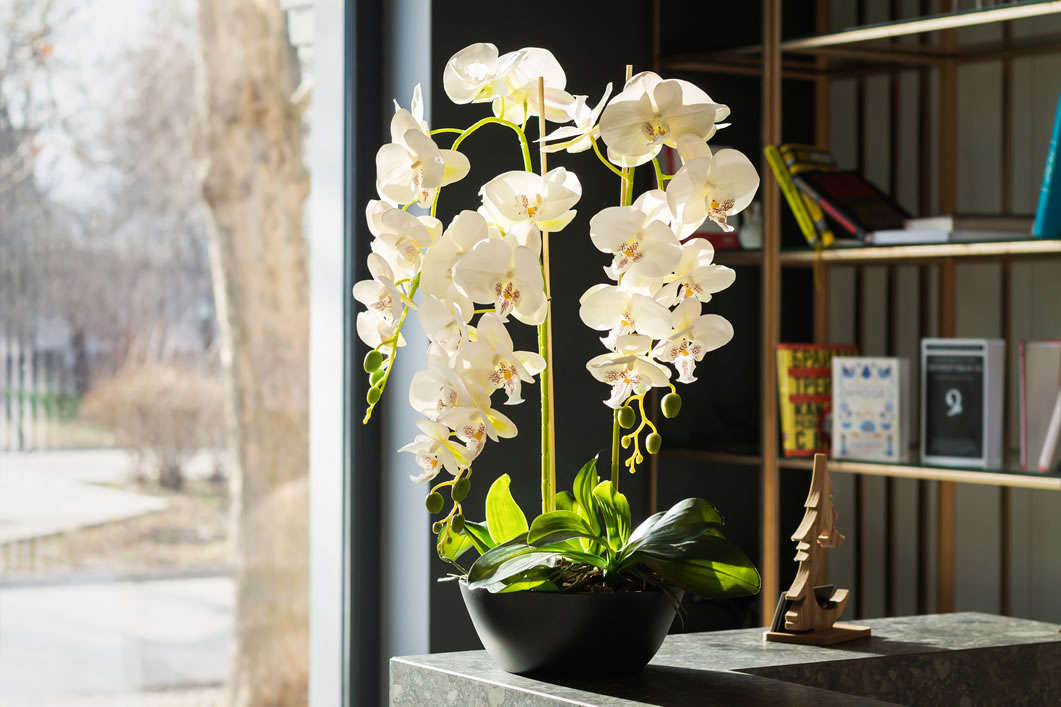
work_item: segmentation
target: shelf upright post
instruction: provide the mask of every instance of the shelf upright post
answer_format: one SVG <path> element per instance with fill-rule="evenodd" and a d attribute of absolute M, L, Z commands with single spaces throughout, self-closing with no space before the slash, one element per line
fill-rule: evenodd
<path fill-rule="evenodd" d="M 760 566 L 762 571 L 761 620 L 765 625 L 770 620 L 779 591 L 779 495 L 778 405 L 775 357 L 780 335 L 780 192 L 771 170 L 764 159 L 761 166 L 764 220 L 761 276 L 762 316 L 761 355 L 761 503 L 762 541 Z M 781 143 L 781 0 L 763 0 L 762 141 L 764 146 Z"/>
<path fill-rule="evenodd" d="M 955 213 L 957 203 L 957 64 L 953 59 L 949 59 L 941 65 L 940 78 L 940 213 Z M 946 613 L 954 611 L 956 490 L 954 482 L 940 482 L 937 503 L 937 612 Z M 954 337 L 956 333 L 956 267 L 954 259 L 948 258 L 940 266 L 940 314 L 939 329 L 941 337 Z M 953 55 L 957 47 L 957 38 L 954 29 L 943 32 L 942 40 L 943 48 L 948 55 Z"/>

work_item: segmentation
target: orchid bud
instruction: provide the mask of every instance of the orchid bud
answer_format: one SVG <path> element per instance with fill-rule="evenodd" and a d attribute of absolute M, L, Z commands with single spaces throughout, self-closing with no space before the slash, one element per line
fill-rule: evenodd
<path fill-rule="evenodd" d="M 680 411 L 682 403 L 681 397 L 676 393 L 672 392 L 664 396 L 661 401 L 661 407 L 664 417 L 669 418 L 673 418 L 677 417 Z"/>
<path fill-rule="evenodd" d="M 444 504 L 444 498 L 437 492 L 431 492 L 425 499 L 425 505 L 428 511 L 433 514 L 439 513 L 442 509 Z"/>
<path fill-rule="evenodd" d="M 662 442 L 662 436 L 654 432 L 649 434 L 645 442 L 646 451 L 651 454 L 657 454 L 660 450 Z"/>
<path fill-rule="evenodd" d="M 624 405 L 617 410 L 617 419 L 621 428 L 628 429 L 634 426 L 635 420 L 635 412 L 630 406 Z"/>

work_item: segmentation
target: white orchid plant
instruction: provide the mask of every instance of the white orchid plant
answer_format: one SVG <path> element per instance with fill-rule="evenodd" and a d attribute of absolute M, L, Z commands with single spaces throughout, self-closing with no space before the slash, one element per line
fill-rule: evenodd
<path fill-rule="evenodd" d="M 430 340 L 425 367 L 412 378 L 408 401 L 421 416 L 418 436 L 398 451 L 414 454 L 419 470 L 412 481 L 433 484 L 425 500 L 430 513 L 441 514 L 446 504 L 441 492 L 448 487 L 452 505 L 434 525 L 440 556 L 457 566 L 472 588 L 562 590 L 627 583 L 670 585 L 713 596 L 755 593 L 760 577 L 746 557 L 720 535 L 721 517 L 706 501 L 691 498 L 631 529 L 629 504 L 618 489 L 621 464 L 633 473 L 646 454 L 658 454 L 662 439 L 644 408 L 650 388 L 668 388 L 660 403 L 665 417 L 676 417 L 682 404 L 674 383 L 692 383 L 697 362 L 733 338 L 733 326 L 720 315 L 703 313 L 703 305 L 734 282 L 734 270 L 713 263 L 713 247 L 705 240 L 689 237 L 708 219 L 731 231 L 726 219 L 748 206 L 758 187 L 758 174 L 746 156 L 730 148 L 712 152 L 707 143 L 730 112 L 695 85 L 645 72 L 630 77 L 614 98 L 610 83 L 593 109 L 586 97 L 567 93 L 565 72 L 550 51 L 531 47 L 501 55 L 493 44 L 478 43 L 459 51 L 445 65 L 444 90 L 456 104 L 491 103 L 492 113 L 465 129 L 428 127 L 419 85 L 407 110 L 397 105 L 390 125 L 391 141 L 376 153 L 378 199 L 367 204 L 367 220 L 373 239 L 367 265 L 373 278 L 356 284 L 352 294 L 367 307 L 357 317 L 357 334 L 369 348 L 364 367 L 371 379 L 365 423 L 380 400 L 404 340 L 401 328 L 413 311 Z M 610 259 L 603 270 L 609 281 L 590 287 L 579 301 L 582 322 L 601 333 L 605 352 L 587 362 L 588 373 L 610 388 L 605 403 L 613 418 L 610 480 L 599 480 L 594 458 L 577 474 L 573 493 L 555 491 L 549 235 L 569 227 L 583 190 L 578 176 L 562 167 L 547 169 L 547 153 L 590 151 L 622 181 L 620 204 L 603 209 L 590 219 L 588 238 Z M 508 492 L 509 476 L 499 476 L 488 492 L 485 523 L 465 521 L 462 502 L 468 494 L 473 464 L 488 443 L 517 435 L 516 425 L 494 405 L 523 403 L 524 385 L 540 384 L 542 428 L 542 512 L 531 524 Z M 468 137 L 488 125 L 502 126 L 517 136 L 524 168 L 497 175 L 481 186 L 478 208 L 463 210 L 446 226 L 435 217 L 441 190 L 469 174 L 470 162 L 459 150 Z M 515 351 L 507 326 L 514 320 L 538 329 L 538 351 Z M 635 169 L 652 163 L 656 187 L 634 198 Z M 665 145 L 678 150 L 683 166 L 673 175 L 663 173 L 657 156 Z M 526 130 L 531 117 L 538 117 L 539 172 L 535 170 Z M 468 571 L 457 558 L 474 547 L 481 555 Z M 438 138 L 456 134 L 448 150 L 438 146 Z M 413 215 L 415 205 L 430 213 Z M 546 123 L 562 124 L 548 133 Z"/>

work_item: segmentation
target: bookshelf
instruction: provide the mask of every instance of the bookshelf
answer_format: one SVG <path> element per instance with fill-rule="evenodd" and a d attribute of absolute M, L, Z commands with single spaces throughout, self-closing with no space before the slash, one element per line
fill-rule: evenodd
<path fill-rule="evenodd" d="M 1004 100 L 1001 135 L 1003 212 L 1009 211 L 1013 179 L 1010 156 L 1013 133 L 1011 62 L 1018 57 L 1061 52 L 1061 37 L 1014 38 L 1009 21 L 1061 14 L 1061 0 L 1027 0 L 997 3 L 983 8 L 958 9 L 958 1 L 943 0 L 940 4 L 953 10 L 829 31 L 829 0 L 816 1 L 817 35 L 781 40 L 782 0 L 762 0 L 761 41 L 754 45 L 716 51 L 663 55 L 661 1 L 654 0 L 655 69 L 759 77 L 762 91 L 762 144 L 781 144 L 781 79 L 806 82 L 816 97 L 815 143 L 829 145 L 828 107 L 831 81 L 855 78 L 860 88 L 867 77 L 890 75 L 894 89 L 896 71 L 919 71 L 920 144 L 927 144 L 929 105 L 937 106 L 938 214 L 957 211 L 958 66 L 971 63 L 997 62 L 1001 65 Z M 938 337 L 955 337 L 956 264 L 970 262 L 1001 263 L 1003 332 L 1010 332 L 1010 263 L 1061 256 L 1060 240 L 1031 239 L 1018 241 L 856 247 L 820 250 L 780 248 L 780 229 L 783 201 L 770 169 L 762 161 L 763 245 L 760 251 L 717 251 L 716 263 L 761 268 L 761 327 L 760 446 L 753 452 L 671 449 L 652 462 L 651 478 L 657 478 L 657 465 L 676 458 L 760 468 L 761 566 L 763 580 L 761 616 L 770 617 L 778 593 L 781 556 L 779 514 L 781 471 L 810 468 L 810 460 L 779 456 L 778 399 L 774 354 L 780 339 L 781 281 L 783 269 L 815 267 L 822 282 L 831 266 L 890 266 L 917 265 L 922 286 L 929 286 L 928 267 L 939 272 L 934 281 Z M 854 474 L 859 495 L 863 475 L 886 478 L 884 505 L 889 508 L 894 494 L 892 479 L 918 479 L 919 537 L 927 536 L 929 484 L 936 484 L 935 568 L 929 566 L 927 551 L 919 547 L 918 609 L 925 614 L 929 571 L 936 574 L 936 611 L 953 611 L 955 590 L 956 484 L 986 485 L 1000 488 L 1000 613 L 1009 613 L 1009 490 L 1016 488 L 1061 492 L 1061 476 L 1021 473 L 1015 463 L 996 470 L 967 470 L 911 464 L 886 464 L 837 460 L 829 462 L 831 471 Z M 828 343 L 828 285 L 814 289 L 814 343 Z M 956 30 L 979 25 L 1001 25 L 1000 41 L 959 44 Z M 922 213 L 930 211 L 929 164 L 924 159 L 919 172 L 919 200 Z M 894 606 L 890 586 L 884 590 L 889 614 Z M 862 565 L 862 547 L 856 547 L 856 572 Z M 885 547 L 886 569 L 891 563 L 891 545 Z M 929 71 L 939 78 L 930 90 Z M 891 189 L 894 193 L 896 168 L 893 161 Z M 921 41 L 900 41 L 918 35 Z M 888 314 L 894 326 L 895 308 Z"/>

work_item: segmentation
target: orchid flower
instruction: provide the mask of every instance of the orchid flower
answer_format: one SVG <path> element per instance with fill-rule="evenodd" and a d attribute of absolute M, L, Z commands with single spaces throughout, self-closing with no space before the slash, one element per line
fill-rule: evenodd
<path fill-rule="evenodd" d="M 600 134 L 607 145 L 609 160 L 622 167 L 634 167 L 645 163 L 656 157 L 664 144 L 677 148 L 677 138 L 684 134 L 693 134 L 703 142 L 714 135 L 718 122 L 730 114 L 727 106 L 715 103 L 705 92 L 689 82 L 677 79 L 663 80 L 653 72 L 643 72 L 629 79 L 622 90 L 605 108 L 600 119 Z"/>
<path fill-rule="evenodd" d="M 492 107 L 495 116 L 517 124 L 522 124 L 531 116 L 544 115 L 547 121 L 566 124 L 571 118 L 570 113 L 577 100 L 566 90 L 566 76 L 564 70 L 551 52 L 543 48 L 531 47 L 520 50 L 519 59 L 513 69 L 496 82 Z M 539 104 L 538 77 L 543 78 L 545 103 L 544 107 Z"/>
<path fill-rule="evenodd" d="M 501 240 L 489 239 L 479 242 L 470 253 L 461 258 L 454 268 L 453 278 L 455 285 L 475 302 L 491 304 L 504 322 L 510 313 L 525 324 L 537 325 L 545 320 L 547 308 L 541 266 L 533 249 L 519 245 L 514 235 L 510 234 Z"/>
<path fill-rule="evenodd" d="M 385 259 L 392 269 L 404 279 L 411 279 L 420 271 L 422 260 L 421 251 L 431 245 L 440 238 L 442 232 L 441 223 L 435 218 L 428 216 L 415 216 L 384 201 L 372 200 L 365 212 L 370 232 L 376 237 L 371 244 L 373 252 Z"/>
<path fill-rule="evenodd" d="M 445 302 L 432 295 L 425 295 L 419 306 L 418 317 L 421 325 L 430 340 L 451 354 L 455 353 L 462 342 L 467 340 L 468 336 L 465 314 L 459 305 Z"/>
<path fill-rule="evenodd" d="M 505 415 L 490 407 L 488 398 L 483 404 L 472 408 L 457 408 L 446 413 L 441 419 L 443 423 L 452 428 L 459 439 L 464 442 L 467 455 L 473 460 L 482 450 L 487 439 L 496 441 L 500 438 L 511 438 L 516 436 L 518 431 L 514 423 Z"/>
<path fill-rule="evenodd" d="M 481 215 L 474 211 L 464 210 L 453 219 L 439 240 L 429 247 L 423 255 L 421 272 L 420 289 L 427 295 L 433 296 L 444 302 L 458 306 L 465 317 L 465 323 L 471 319 L 474 307 L 470 299 L 453 285 L 453 269 L 457 262 L 479 242 L 491 237 L 486 221 Z"/>
<path fill-rule="evenodd" d="M 476 378 L 487 381 L 486 388 L 491 391 L 502 387 L 507 395 L 506 405 L 513 405 L 523 402 L 521 395 L 521 382 L 531 383 L 536 375 L 546 368 L 545 359 L 537 353 L 526 351 L 514 351 L 512 340 L 500 318 L 495 313 L 487 313 L 482 316 L 474 330 L 474 340 L 463 343 L 458 356 Z"/>
<path fill-rule="evenodd" d="M 391 269 L 385 260 L 377 254 L 373 253 L 368 256 L 367 262 L 372 279 L 361 281 L 353 286 L 353 295 L 356 300 L 366 305 L 367 310 L 358 314 L 357 329 L 359 337 L 368 345 L 374 348 L 381 346 L 382 342 L 393 337 L 396 324 L 397 307 L 402 306 L 417 307 L 414 303 L 394 285 L 394 277 Z M 404 346 L 404 339 L 400 338 L 397 345 Z"/>
<path fill-rule="evenodd" d="M 527 171 L 509 171 L 499 175 L 484 185 L 480 191 L 484 208 L 491 220 L 506 230 L 520 223 L 531 222 L 540 229 L 552 233 L 562 230 L 574 217 L 576 212 L 572 208 L 580 199 L 582 192 L 581 184 L 575 174 L 561 167 L 548 171 L 544 177 Z"/>
<path fill-rule="evenodd" d="M 618 337 L 615 352 L 596 356 L 587 363 L 587 369 L 596 379 L 611 385 L 611 393 L 605 404 L 613 408 L 618 408 L 633 394 L 642 395 L 651 387 L 660 387 L 668 385 L 670 370 L 646 356 L 652 341 L 648 336 L 638 335 L 625 335 Z"/>
<path fill-rule="evenodd" d="M 679 373 L 678 382 L 689 383 L 697 380 L 693 375 L 695 366 L 707 352 L 717 349 L 729 342 L 734 334 L 732 325 L 723 317 L 713 314 L 701 315 L 701 302 L 695 298 L 687 298 L 672 311 L 673 332 L 653 349 L 652 356 L 658 360 L 673 364 Z"/>
<path fill-rule="evenodd" d="M 441 150 L 430 136 L 427 123 L 423 121 L 423 107 L 420 86 L 415 87 L 412 104 L 415 114 L 396 106 L 396 111 L 391 121 L 390 128 L 392 142 L 382 146 L 376 154 L 377 187 L 380 197 L 396 205 L 417 201 L 423 207 L 430 207 L 439 188 L 462 179 L 470 170 L 470 163 L 465 155 L 453 150 Z"/>
<path fill-rule="evenodd" d="M 631 206 L 608 207 L 597 213 L 590 221 L 590 238 L 598 249 L 613 256 L 612 264 L 604 269 L 613 280 L 628 272 L 648 278 L 660 278 L 671 272 L 681 258 L 681 246 L 676 236 L 665 221 L 670 218 L 663 192 L 653 190 L 644 194 Z"/>
<path fill-rule="evenodd" d="M 704 303 L 710 301 L 712 294 L 728 288 L 735 280 L 736 273 L 730 268 L 712 263 L 714 252 L 713 246 L 708 241 L 697 238 L 688 241 L 682 245 L 682 257 L 674 272 L 665 279 L 669 282 L 656 293 L 656 300 L 667 307 L 673 306 L 690 297 L 694 297 Z"/>
<path fill-rule="evenodd" d="M 603 96 L 597 105 L 591 109 L 587 105 L 587 96 L 576 96 L 569 116 L 573 120 L 574 125 L 560 127 L 553 132 L 539 139 L 538 142 L 549 143 L 544 149 L 550 153 L 565 150 L 569 153 L 577 153 L 590 149 L 600 134 L 598 120 L 612 92 L 612 84 L 608 83 Z"/>
<path fill-rule="evenodd" d="M 448 97 L 456 104 L 491 101 L 498 95 L 503 95 L 506 88 L 505 79 L 522 57 L 522 51 L 512 52 L 500 56 L 497 47 L 490 43 L 477 43 L 469 46 L 453 55 L 446 64 L 443 76 L 443 84 Z"/>
<path fill-rule="evenodd" d="M 409 400 L 411 407 L 422 415 L 434 421 L 438 421 L 454 409 L 477 406 L 480 396 L 473 396 L 466 381 L 450 365 L 450 353 L 437 344 L 432 343 L 428 347 L 426 368 L 415 373 L 410 383 Z"/>
<path fill-rule="evenodd" d="M 709 147 L 698 137 L 683 135 L 679 140 L 678 149 L 684 163 L 667 186 L 667 199 L 676 220 L 680 223 L 679 236 L 683 237 L 695 231 L 708 218 L 728 232 L 734 229 L 727 224 L 727 216 L 734 215 L 748 206 L 759 186 L 758 174 L 748 158 L 737 150 L 723 149 L 712 155 Z"/>
<path fill-rule="evenodd" d="M 415 454 L 417 463 L 424 471 L 418 475 L 409 475 L 412 482 L 421 483 L 434 479 L 444 467 L 451 474 L 455 476 L 461 467 L 467 466 L 468 462 L 459 446 L 450 441 L 450 430 L 445 426 L 427 419 L 417 420 L 417 426 L 424 434 L 416 436 L 415 441 L 398 449 L 398 453 L 407 452 Z"/>
<path fill-rule="evenodd" d="M 609 331 L 608 335 L 600 340 L 608 348 L 614 350 L 619 337 L 634 333 L 646 335 L 653 339 L 661 339 L 671 332 L 671 321 L 668 309 L 647 296 L 631 292 L 613 285 L 601 284 L 588 289 L 580 299 L 580 317 L 588 327 L 601 331 Z"/>

